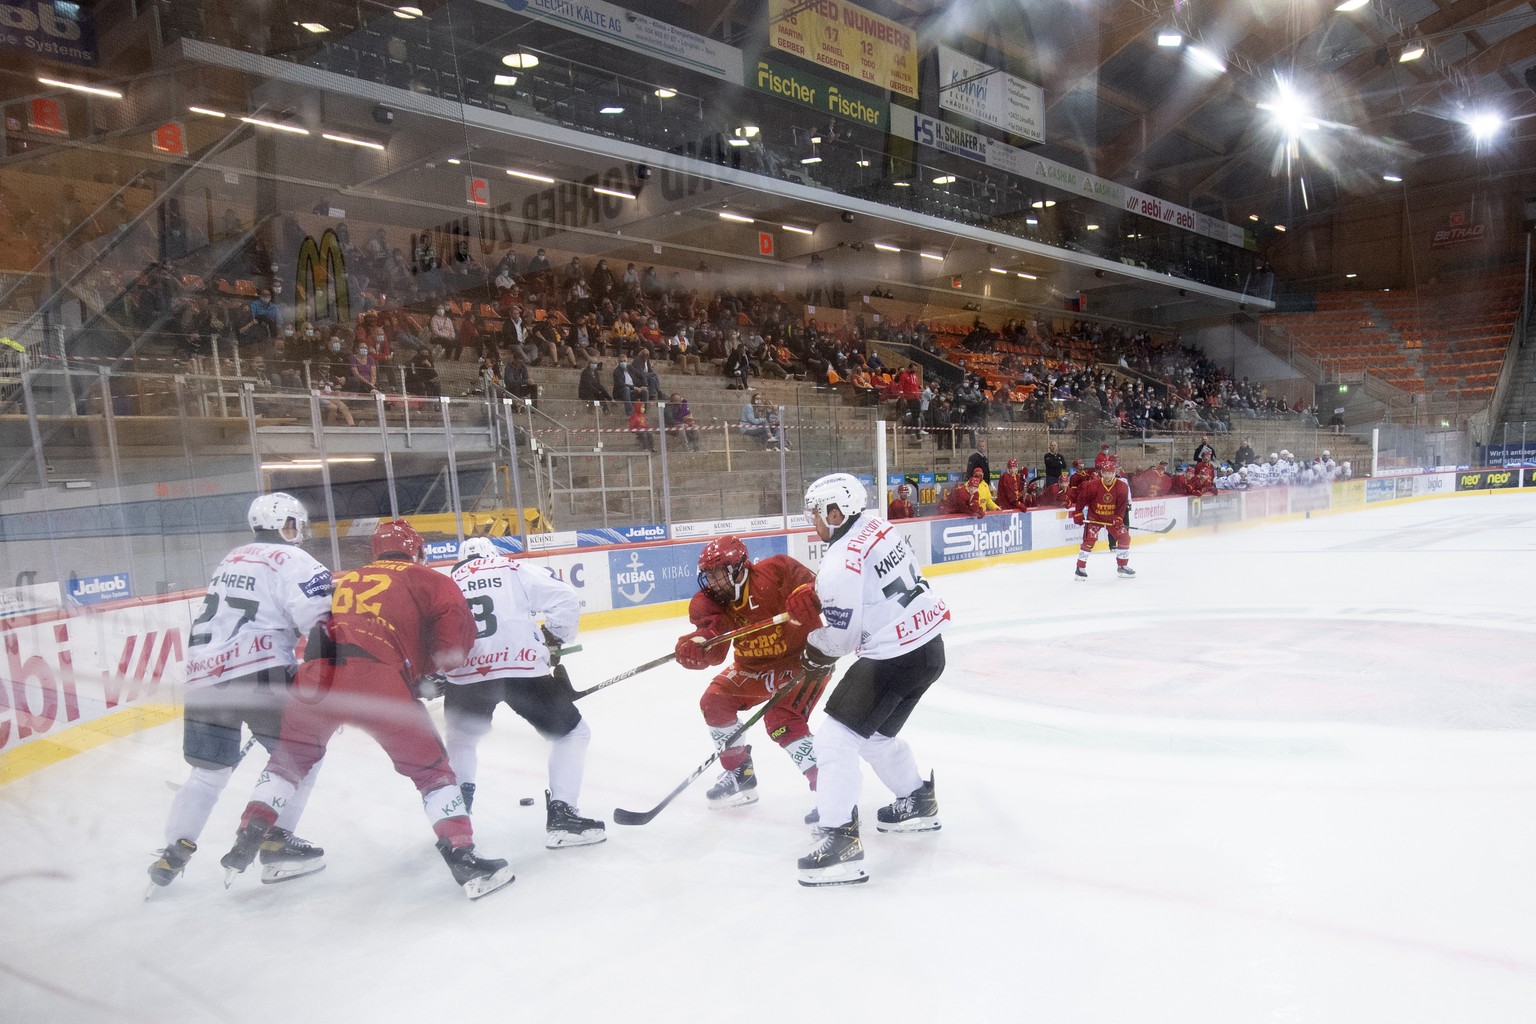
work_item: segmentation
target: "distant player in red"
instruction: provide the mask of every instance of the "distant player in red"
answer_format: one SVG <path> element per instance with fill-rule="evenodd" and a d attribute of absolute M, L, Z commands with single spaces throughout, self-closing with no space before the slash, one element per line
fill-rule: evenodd
<path fill-rule="evenodd" d="M 1067 483 L 1069 491 L 1074 490 L 1092 478 L 1094 474 L 1085 468 L 1081 460 L 1073 460 L 1071 473 Z"/>
<path fill-rule="evenodd" d="M 888 512 L 887 519 L 893 521 L 913 518 L 916 514 L 915 506 L 910 499 L 911 489 L 909 485 L 903 484 L 898 486 L 888 505 Z"/>
<path fill-rule="evenodd" d="M 1083 526 L 1081 547 L 1076 565 L 1076 579 L 1087 579 L 1086 564 L 1101 530 L 1107 530 L 1113 540 L 1118 576 L 1132 579 L 1136 574 L 1128 565 L 1129 534 L 1126 527 L 1130 516 L 1130 496 L 1128 483 L 1117 477 L 1118 463 L 1111 457 L 1100 466 L 1098 475 L 1080 485 L 1075 492 L 1073 507 L 1073 522 Z"/>
<path fill-rule="evenodd" d="M 1099 453 L 1095 456 L 1094 465 L 1095 472 L 1099 471 L 1107 461 L 1114 461 L 1118 458 L 1111 452 L 1109 444 L 1103 444 Z"/>
<path fill-rule="evenodd" d="M 1027 507 L 1024 495 L 1024 482 L 1019 470 L 1018 459 L 1009 458 L 1006 470 L 999 478 L 997 488 L 997 503 L 1002 510 L 1022 511 Z"/>
<path fill-rule="evenodd" d="M 1211 457 L 1207 453 L 1195 466 L 1191 488 L 1191 494 L 1195 496 L 1212 496 L 1218 493 L 1214 482 L 1216 470 Z"/>
<path fill-rule="evenodd" d="M 983 517 L 983 511 L 978 494 L 979 489 L 971 486 L 969 481 L 962 481 L 946 494 L 937 510 L 940 515 Z"/>
<path fill-rule="evenodd" d="M 475 854 L 470 819 L 446 752 L 416 689 L 420 678 L 462 665 L 475 639 L 477 622 L 453 579 L 424 566 L 424 541 L 408 523 L 398 520 L 379 524 L 372 537 L 373 562 L 335 577 L 328 628 L 314 632 L 293 685 L 293 698 L 284 711 L 279 744 L 262 773 L 240 821 L 235 845 L 220 863 L 231 873 L 246 869 L 282 807 L 343 724 L 356 725 L 382 745 L 397 770 L 416 785 L 441 853 L 457 881 L 471 898 L 478 898 L 514 880 L 506 861 L 485 859 Z"/>
<path fill-rule="evenodd" d="M 1046 486 L 1039 494 L 1034 507 L 1055 508 L 1068 508 L 1072 506 L 1071 493 L 1063 476 Z"/>
<path fill-rule="evenodd" d="M 802 683 L 801 658 L 808 634 L 822 623 L 785 621 L 735 639 L 735 661 L 713 678 L 700 700 L 701 711 L 718 748 L 739 726 L 738 712 L 763 703 L 783 686 L 804 687 L 768 711 L 762 724 L 805 777 L 812 791 L 816 789 L 816 761 L 808 720 L 825 687 L 828 677 Z M 689 617 L 695 629 L 678 639 L 675 650 L 678 663 L 689 670 L 721 665 L 731 645 L 702 646 L 714 637 L 756 623 L 767 622 L 785 611 L 789 595 L 802 588 L 815 589 L 815 573 L 788 555 L 774 555 L 754 563 L 742 541 L 730 534 L 711 541 L 699 555 L 698 590 L 690 602 Z M 746 805 L 757 801 L 756 778 L 749 744 L 722 748 L 720 762 L 724 772 L 706 795 L 712 808 Z"/>

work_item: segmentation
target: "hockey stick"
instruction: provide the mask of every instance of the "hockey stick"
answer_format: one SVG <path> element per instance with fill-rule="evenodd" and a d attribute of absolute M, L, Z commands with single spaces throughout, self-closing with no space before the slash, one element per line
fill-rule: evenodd
<path fill-rule="evenodd" d="M 815 677 L 808 679 L 802 675 L 795 681 L 787 684 L 776 693 L 745 722 L 729 735 L 715 751 L 654 807 L 647 811 L 639 812 L 616 808 L 613 813 L 614 823 L 635 826 L 647 824 L 716 762 L 723 751 L 733 746 L 742 735 L 765 716 L 767 712 L 780 703 L 791 691 L 795 691 L 797 700 L 815 680 L 826 677 Z"/>
<path fill-rule="evenodd" d="M 1159 528 L 1139 526 L 1132 524 L 1127 524 L 1127 529 L 1160 534 L 1165 534 L 1171 531 L 1177 524 L 1177 520 L 1170 518 L 1166 525 Z M 1113 524 L 1089 520 L 1086 524 L 1106 528 L 1113 528 Z"/>
<path fill-rule="evenodd" d="M 676 659 L 675 651 L 628 670 L 602 682 L 576 692 L 572 699 L 578 699 Z M 734 640 L 740 637 L 789 620 L 788 613 L 781 613 L 770 619 L 719 635 L 701 645 L 705 650 Z"/>

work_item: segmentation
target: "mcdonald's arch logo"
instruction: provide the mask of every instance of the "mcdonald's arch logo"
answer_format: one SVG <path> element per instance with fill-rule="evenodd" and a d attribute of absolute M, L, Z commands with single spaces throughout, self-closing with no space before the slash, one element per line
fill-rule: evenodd
<path fill-rule="evenodd" d="M 296 320 L 331 320 L 338 323 L 350 320 L 350 302 L 344 255 L 335 231 L 327 227 L 318 243 L 308 235 L 299 248 L 295 280 Z"/>

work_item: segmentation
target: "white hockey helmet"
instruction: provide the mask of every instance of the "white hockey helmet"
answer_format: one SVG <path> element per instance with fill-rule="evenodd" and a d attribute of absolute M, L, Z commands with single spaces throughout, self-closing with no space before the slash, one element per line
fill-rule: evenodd
<path fill-rule="evenodd" d="M 296 531 L 296 539 L 301 539 L 305 534 L 308 522 L 307 512 L 299 500 L 284 492 L 275 492 L 258 496 L 248 508 L 248 525 L 252 531 L 282 531 L 291 519 L 294 523 Z"/>
<path fill-rule="evenodd" d="M 499 552 L 494 543 L 489 537 L 479 536 L 472 536 L 464 540 L 459 546 L 459 559 L 464 560 L 497 556 Z"/>
<path fill-rule="evenodd" d="M 804 504 L 807 513 L 818 513 L 825 522 L 829 507 L 837 507 L 845 518 L 851 518 L 863 510 L 867 503 L 867 493 L 863 485 L 856 477 L 846 473 L 835 473 L 818 478 L 807 488 Z"/>

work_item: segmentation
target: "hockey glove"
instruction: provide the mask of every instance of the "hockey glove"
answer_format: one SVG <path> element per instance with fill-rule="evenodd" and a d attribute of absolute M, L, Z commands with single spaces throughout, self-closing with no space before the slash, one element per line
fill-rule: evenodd
<path fill-rule="evenodd" d="M 679 638 L 675 647 L 675 658 L 684 669 L 695 670 L 704 669 L 716 663 L 712 652 L 706 650 L 704 644 L 715 635 L 707 630 L 699 630 Z"/>
<path fill-rule="evenodd" d="M 792 592 L 786 600 L 785 609 L 794 625 L 817 627 L 821 625 L 820 619 L 821 603 L 813 584 L 803 584 Z"/>
<path fill-rule="evenodd" d="M 564 643 L 546 627 L 541 627 L 543 639 L 548 649 L 548 659 L 551 670 L 560 664 L 560 651 Z"/>
<path fill-rule="evenodd" d="M 414 688 L 416 697 L 425 700 L 431 700 L 443 695 L 446 682 L 445 674 L 439 672 L 423 676 L 417 679 Z"/>
<path fill-rule="evenodd" d="M 1072 514 L 1072 520 L 1074 524 L 1080 526 L 1084 524 L 1084 514 L 1080 511 L 1074 511 Z"/>
<path fill-rule="evenodd" d="M 837 660 L 837 656 L 827 654 L 808 642 L 802 651 L 801 660 L 802 668 L 807 678 L 820 677 L 830 674 Z"/>

